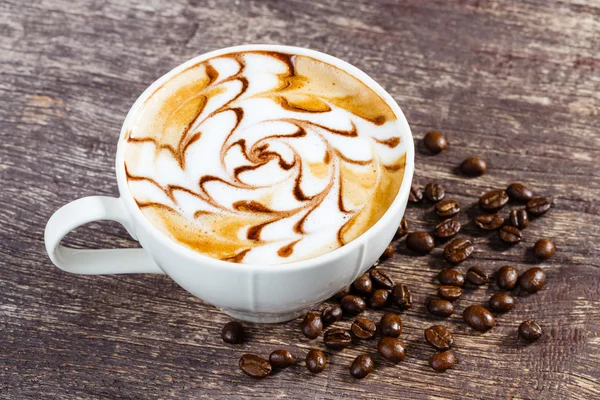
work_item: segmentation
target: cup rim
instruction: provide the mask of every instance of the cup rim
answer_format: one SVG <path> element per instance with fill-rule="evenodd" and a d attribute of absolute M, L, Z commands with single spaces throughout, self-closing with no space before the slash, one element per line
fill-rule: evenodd
<path fill-rule="evenodd" d="M 118 186 L 121 198 L 135 221 L 136 231 L 142 229 L 162 245 L 192 261 L 202 264 L 211 264 L 217 267 L 232 270 L 272 273 L 304 269 L 330 263 L 344 257 L 356 247 L 368 242 L 380 232 L 389 218 L 404 206 L 409 193 L 413 178 L 415 149 L 413 136 L 404 114 L 392 96 L 380 85 L 363 71 L 349 63 L 338 58 L 319 51 L 301 47 L 269 44 L 250 44 L 223 48 L 205 53 L 188 60 L 167 72 L 146 88 L 133 104 L 124 120 L 118 141 L 115 166 Z M 343 246 L 321 255 L 303 260 L 279 264 L 256 264 L 236 263 L 216 259 L 189 248 L 160 231 L 142 213 L 128 188 L 124 164 L 125 144 L 124 140 L 128 125 L 146 99 L 167 80 L 182 71 L 205 60 L 226 54 L 247 51 L 274 51 L 291 54 L 309 56 L 328 63 L 345 71 L 369 86 L 373 90 L 391 107 L 402 127 L 402 140 L 406 140 L 406 161 L 403 180 L 394 200 L 375 224 L 356 238 Z"/>

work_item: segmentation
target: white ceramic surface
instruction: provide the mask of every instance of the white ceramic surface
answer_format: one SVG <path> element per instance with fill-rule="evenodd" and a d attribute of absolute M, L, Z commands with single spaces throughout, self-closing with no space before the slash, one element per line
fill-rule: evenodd
<path fill-rule="evenodd" d="M 65 271 L 80 274 L 155 273 L 165 273 L 190 293 L 214 305 L 235 318 L 248 321 L 270 323 L 290 320 L 305 312 L 310 307 L 326 299 L 348 285 L 371 266 L 383 252 L 392 238 L 405 211 L 414 169 L 414 144 L 408 123 L 396 102 L 382 87 L 360 70 L 337 58 L 312 50 L 295 47 L 272 45 L 245 45 L 218 50 L 194 58 L 174 69 L 153 83 L 137 100 L 129 112 L 123 125 L 125 127 L 147 97 L 172 76 L 196 63 L 227 53 L 257 50 L 276 51 L 309 56 L 331 64 L 348 72 L 368 85 L 390 105 L 401 124 L 400 138 L 406 143 L 407 152 L 404 179 L 396 198 L 382 218 L 360 237 L 340 248 L 315 258 L 276 266 L 264 265 L 237 264 L 207 257 L 178 243 L 160 232 L 145 218 L 129 192 L 124 167 L 125 128 L 121 130 L 116 159 L 117 180 L 121 198 L 95 196 L 75 200 L 56 211 L 49 220 L 45 232 L 46 249 L 53 263 Z M 67 248 L 59 244 L 63 237 L 73 229 L 86 223 L 98 220 L 113 220 L 123 224 L 133 238 L 139 241 L 143 249 L 81 250 Z"/>

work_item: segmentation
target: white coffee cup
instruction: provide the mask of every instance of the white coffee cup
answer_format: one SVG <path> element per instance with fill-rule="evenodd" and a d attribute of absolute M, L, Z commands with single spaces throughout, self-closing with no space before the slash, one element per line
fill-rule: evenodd
<path fill-rule="evenodd" d="M 129 192 L 124 165 L 125 127 L 121 131 L 116 158 L 116 170 L 120 197 L 93 196 L 79 199 L 67 204 L 54 213 L 48 222 L 45 232 L 46 249 L 54 264 L 65 271 L 78 274 L 165 273 L 192 294 L 214 305 L 233 317 L 242 320 L 267 323 L 282 322 L 299 316 L 312 306 L 328 298 L 352 282 L 372 265 L 383 252 L 394 235 L 406 208 L 414 169 L 414 144 L 409 126 L 397 103 L 381 86 L 359 69 L 339 59 L 316 51 L 296 47 L 272 45 L 244 45 L 213 51 L 190 60 L 167 73 L 145 90 L 132 107 L 124 121 L 123 128 L 135 117 L 144 101 L 158 88 L 175 75 L 193 65 L 213 57 L 229 53 L 260 50 L 281 52 L 309 56 L 333 65 L 349 73 L 366 84 L 388 103 L 398 119 L 401 130 L 398 134 L 406 145 L 406 165 L 402 184 L 394 201 L 378 222 L 355 240 L 335 250 L 311 259 L 279 265 L 257 265 L 232 263 L 208 257 L 189 248 L 164 235 L 145 218 Z M 143 249 L 80 250 L 64 247 L 59 243 L 70 231 L 81 225 L 98 220 L 113 220 L 121 223 L 135 240 L 139 241 Z"/>

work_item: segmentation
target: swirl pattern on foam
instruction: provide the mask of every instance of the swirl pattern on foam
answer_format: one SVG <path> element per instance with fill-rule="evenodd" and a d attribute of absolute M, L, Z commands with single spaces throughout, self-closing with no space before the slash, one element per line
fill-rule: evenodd
<path fill-rule="evenodd" d="M 396 196 L 404 175 L 405 147 L 399 135 L 399 122 L 388 104 L 371 89 L 351 75 L 329 64 L 310 57 L 270 52 L 245 52 L 222 55 L 194 65 L 169 79 L 142 104 L 130 126 L 126 126 L 125 168 L 130 191 L 142 212 L 157 228 L 175 240 L 206 255 L 228 261 L 258 264 L 278 264 L 310 258 L 329 252 L 351 241 L 369 229 L 385 212 Z"/>

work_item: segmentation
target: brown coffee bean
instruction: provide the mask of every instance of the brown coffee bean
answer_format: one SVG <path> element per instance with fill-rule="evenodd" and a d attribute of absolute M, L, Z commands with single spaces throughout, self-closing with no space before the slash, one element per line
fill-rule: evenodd
<path fill-rule="evenodd" d="M 334 295 L 333 298 L 336 300 L 341 301 L 342 298 L 350 294 L 351 292 L 350 287 L 346 287 L 339 292 Z"/>
<path fill-rule="evenodd" d="M 391 258 L 395 253 L 395 245 L 391 243 L 390 243 L 383 252 L 380 257 L 380 260 L 385 260 Z"/>
<path fill-rule="evenodd" d="M 448 199 L 437 202 L 435 205 L 435 209 L 438 216 L 445 218 L 454 216 L 460 212 L 460 206 L 456 200 L 452 199 Z"/>
<path fill-rule="evenodd" d="M 545 282 L 546 276 L 544 272 L 539 267 L 534 267 L 524 272 L 519 278 L 519 286 L 524 290 L 529 293 L 534 293 L 540 290 L 543 286 Z"/>
<path fill-rule="evenodd" d="M 450 330 L 441 325 L 434 325 L 424 330 L 424 335 L 426 340 L 430 345 L 436 349 L 441 351 L 450 349 L 453 346 L 454 342 L 453 336 Z"/>
<path fill-rule="evenodd" d="M 493 190 L 486 193 L 479 198 L 479 207 L 485 211 L 492 212 L 496 212 L 507 204 L 509 198 L 504 190 Z"/>
<path fill-rule="evenodd" d="M 360 317 L 355 320 L 351 326 L 351 331 L 354 335 L 356 337 L 360 339 L 367 339 L 372 338 L 375 334 L 376 330 L 376 326 L 374 322 L 366 318 Z"/>
<path fill-rule="evenodd" d="M 352 344 L 352 336 L 347 330 L 339 328 L 331 328 L 325 332 L 324 337 L 324 343 L 326 347 L 336 350 L 340 350 L 344 349 L 348 347 Z"/>
<path fill-rule="evenodd" d="M 520 183 L 512 183 L 507 187 L 506 192 L 510 198 L 516 201 L 522 202 L 526 202 L 532 199 L 533 195 L 532 191 L 530 190 L 524 185 Z"/>
<path fill-rule="evenodd" d="M 457 286 L 443 285 L 438 288 L 438 295 L 445 300 L 454 301 L 460 298 L 462 294 L 462 289 Z"/>
<path fill-rule="evenodd" d="M 443 372 L 450 368 L 451 368 L 455 365 L 457 361 L 455 356 L 452 351 L 448 350 L 443 352 L 434 354 L 431 358 L 429 362 L 430 366 L 436 371 Z"/>
<path fill-rule="evenodd" d="M 430 150 L 433 154 L 437 154 L 445 150 L 448 144 L 446 138 L 439 132 L 432 131 L 427 133 L 424 138 L 423 142 L 426 148 Z"/>
<path fill-rule="evenodd" d="M 402 332 L 402 321 L 400 316 L 394 313 L 388 312 L 382 316 L 379 325 L 379 330 L 382 336 L 399 337 Z"/>
<path fill-rule="evenodd" d="M 400 310 L 405 310 L 411 307 L 413 301 L 412 294 L 407 285 L 401 284 L 396 284 L 393 288 L 391 294 L 391 298 L 392 302 L 398 306 Z"/>
<path fill-rule="evenodd" d="M 426 232 L 412 232 L 407 235 L 406 240 L 406 244 L 407 248 L 413 251 L 422 255 L 428 254 L 432 251 L 435 246 L 434 238 Z"/>
<path fill-rule="evenodd" d="M 268 361 L 263 358 L 253 354 L 245 354 L 241 356 L 239 362 L 239 366 L 242 371 L 243 372 L 250 377 L 257 379 L 261 379 L 266 377 L 272 372 L 272 368 Z"/>
<path fill-rule="evenodd" d="M 386 289 L 390 289 L 394 286 L 394 282 L 387 272 L 379 268 L 375 268 L 370 271 L 371 280 L 375 286 L 381 288 Z"/>
<path fill-rule="evenodd" d="M 525 321 L 521 323 L 518 329 L 519 334 L 522 338 L 528 342 L 533 342 L 538 340 L 542 335 L 543 331 L 539 324 L 532 320 L 528 320 L 530 321 Z"/>
<path fill-rule="evenodd" d="M 518 274 L 515 268 L 509 265 L 501 267 L 498 271 L 497 276 L 497 283 L 499 288 L 506 290 L 510 290 L 514 289 L 517 283 L 518 279 Z"/>
<path fill-rule="evenodd" d="M 528 215 L 525 209 L 511 209 L 509 216 L 509 221 L 511 225 L 519 229 L 524 229 L 528 227 L 529 221 Z"/>
<path fill-rule="evenodd" d="M 497 214 L 486 214 L 475 217 L 474 221 L 476 225 L 480 228 L 484 230 L 494 230 L 500 228 L 504 223 L 504 219 L 501 215 Z"/>
<path fill-rule="evenodd" d="M 390 303 L 390 291 L 385 289 L 379 289 L 374 291 L 370 298 L 368 302 L 370 308 L 375 309 L 381 309 L 387 307 Z"/>
<path fill-rule="evenodd" d="M 292 354 L 287 350 L 275 350 L 270 354 L 269 359 L 271 366 L 282 369 L 286 368 L 294 364 L 295 360 Z"/>
<path fill-rule="evenodd" d="M 465 278 L 463 274 L 458 271 L 454 269 L 443 269 L 438 275 L 438 279 L 442 285 L 448 285 L 462 287 L 465 282 Z"/>
<path fill-rule="evenodd" d="M 486 173 L 487 169 L 487 164 L 482 158 L 478 157 L 470 157 L 461 162 L 460 168 L 461 172 L 467 176 L 476 177 L 480 176 Z"/>
<path fill-rule="evenodd" d="M 505 225 L 498 231 L 498 235 L 501 240 L 506 243 L 510 244 L 514 244 L 519 243 L 522 239 L 522 234 L 520 230 L 513 226 Z"/>
<path fill-rule="evenodd" d="M 354 289 L 358 292 L 362 294 L 367 295 L 371 293 L 373 288 L 372 282 L 369 273 L 365 273 L 355 280 L 352 285 Z"/>
<path fill-rule="evenodd" d="M 474 267 L 469 268 L 466 275 L 467 280 L 473 284 L 479 286 L 489 283 L 489 276 L 481 267 L 477 266 L 472 266 Z"/>
<path fill-rule="evenodd" d="M 450 301 L 441 299 L 432 299 L 428 302 L 427 307 L 428 311 L 432 314 L 439 317 L 449 317 L 454 311 L 454 306 Z"/>
<path fill-rule="evenodd" d="M 466 323 L 472 328 L 478 331 L 484 332 L 492 328 L 495 324 L 495 320 L 493 316 L 490 311 L 485 308 L 481 306 L 476 305 L 472 305 L 463 310 L 463 318 Z"/>
<path fill-rule="evenodd" d="M 554 243 L 550 240 L 546 238 L 542 238 L 537 241 L 534 246 L 533 250 L 535 257 L 541 260 L 545 260 L 553 256 L 555 252 L 555 247 Z"/>
<path fill-rule="evenodd" d="M 241 323 L 234 321 L 230 321 L 223 326 L 221 334 L 222 339 L 225 343 L 232 344 L 239 344 L 243 342 L 244 336 L 244 329 Z"/>
<path fill-rule="evenodd" d="M 348 295 L 341 299 L 341 307 L 344 313 L 351 315 L 356 315 L 362 313 L 366 309 L 366 305 L 365 301 L 361 298 L 357 296 L 353 295 Z"/>
<path fill-rule="evenodd" d="M 396 338 L 392 337 L 384 337 L 379 340 L 377 347 L 379 353 L 387 360 L 394 363 L 397 363 L 405 360 L 406 354 L 406 349 L 404 343 L 400 340 Z"/>
<path fill-rule="evenodd" d="M 409 230 L 409 226 L 407 221 L 405 217 L 403 217 L 399 226 L 396 231 L 395 238 L 398 239 L 408 234 Z"/>
<path fill-rule="evenodd" d="M 534 198 L 528 201 L 526 207 L 528 213 L 534 216 L 541 216 L 549 211 L 553 204 L 552 200 L 548 198 L 544 197 L 537 197 L 539 198 Z"/>
<path fill-rule="evenodd" d="M 456 218 L 451 218 L 443 221 L 436 225 L 435 230 L 435 236 L 441 239 L 447 239 L 451 238 L 455 236 L 460 232 L 461 226 L 460 222 Z"/>
<path fill-rule="evenodd" d="M 314 339 L 318 337 L 322 333 L 323 329 L 323 325 L 320 314 L 317 312 L 310 312 L 305 315 L 302 324 L 302 331 L 305 336 L 310 339 Z"/>
<path fill-rule="evenodd" d="M 444 255 L 446 260 L 452 263 L 456 264 L 461 262 L 467 259 L 474 251 L 474 247 L 470 240 L 463 238 L 457 238 L 452 241 L 445 246 L 444 251 Z"/>
<path fill-rule="evenodd" d="M 491 309 L 498 312 L 507 312 L 513 309 L 515 305 L 515 301 L 514 297 L 507 293 L 494 293 L 489 300 L 489 304 Z"/>
<path fill-rule="evenodd" d="M 316 349 L 312 349 L 307 353 L 306 360 L 306 366 L 309 371 L 316 374 L 320 373 L 324 370 L 327 365 L 327 358 L 324 352 Z"/>
<path fill-rule="evenodd" d="M 416 203 L 420 202 L 423 198 L 423 193 L 421 189 L 416 185 L 411 185 L 411 189 L 409 195 L 408 201 L 412 203 Z"/>
<path fill-rule="evenodd" d="M 356 358 L 351 365 L 350 369 L 350 373 L 354 378 L 359 379 L 363 379 L 372 372 L 374 368 L 374 364 L 372 359 L 368 354 L 364 354 L 356 357 Z"/>
<path fill-rule="evenodd" d="M 443 186 L 439 184 L 435 183 L 428 183 L 425 188 L 425 196 L 429 201 L 436 202 L 440 201 L 444 198 L 445 194 L 445 191 Z"/>
<path fill-rule="evenodd" d="M 338 321 L 342 318 L 343 313 L 342 309 L 338 306 L 326 306 L 322 311 L 321 315 L 321 319 L 323 323 L 329 325 L 334 323 Z"/>

